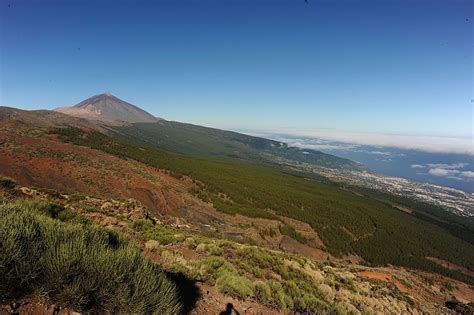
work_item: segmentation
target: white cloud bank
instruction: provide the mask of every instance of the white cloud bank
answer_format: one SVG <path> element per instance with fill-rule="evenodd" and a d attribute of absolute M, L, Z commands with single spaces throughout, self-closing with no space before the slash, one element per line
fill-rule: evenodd
<path fill-rule="evenodd" d="M 464 163 L 454 163 L 452 164 L 426 164 L 429 169 L 428 174 L 439 177 L 444 177 L 452 179 L 470 181 L 474 180 L 474 171 L 465 171 L 461 170 L 470 164 Z"/>
<path fill-rule="evenodd" d="M 472 171 L 462 171 L 461 173 L 463 177 L 470 178 L 474 178 L 474 172 Z"/>
<path fill-rule="evenodd" d="M 439 168 L 443 169 L 454 170 L 461 169 L 469 165 L 468 163 L 455 163 L 451 164 L 427 164 L 429 167 L 434 168 Z"/>
<path fill-rule="evenodd" d="M 317 130 L 279 129 L 273 129 L 271 130 L 249 130 L 250 133 L 263 135 L 268 134 L 283 134 L 295 137 L 300 137 L 317 138 L 332 141 L 340 142 L 357 145 L 367 145 L 383 147 L 388 147 L 436 153 L 448 153 L 467 154 L 474 155 L 474 138 L 470 137 L 427 136 L 407 135 L 382 134 L 353 132 L 330 130 L 325 129 Z"/>

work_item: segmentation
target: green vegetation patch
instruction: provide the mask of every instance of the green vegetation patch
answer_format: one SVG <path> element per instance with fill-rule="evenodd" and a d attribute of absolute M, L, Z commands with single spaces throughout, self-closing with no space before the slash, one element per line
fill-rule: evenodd
<path fill-rule="evenodd" d="M 175 314 L 180 312 L 181 306 L 179 302 L 175 285 L 167 279 L 158 267 L 145 258 L 137 248 L 126 241 L 124 237 L 114 232 L 94 227 L 88 224 L 81 224 L 77 218 L 61 207 L 45 203 L 19 201 L 12 203 L 0 201 L 0 299 L 16 298 L 33 293 L 39 293 L 47 296 L 59 304 L 78 311 L 93 312 Z"/>
<path fill-rule="evenodd" d="M 132 227 L 136 230 L 139 231 L 141 236 L 147 241 L 152 240 L 158 241 L 161 245 L 165 245 L 183 241 L 185 236 L 179 232 L 179 230 L 175 229 L 159 224 L 153 225 L 150 221 L 141 219 L 140 220 L 136 220 L 132 223 Z"/>

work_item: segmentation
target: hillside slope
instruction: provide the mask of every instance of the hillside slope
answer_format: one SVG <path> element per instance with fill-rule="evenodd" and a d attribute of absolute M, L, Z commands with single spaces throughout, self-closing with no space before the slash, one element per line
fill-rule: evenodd
<path fill-rule="evenodd" d="M 166 286 L 177 289 L 163 293 L 176 296 L 173 302 L 183 306 L 183 314 L 216 314 L 231 310 L 241 313 L 262 314 L 363 314 L 377 312 L 388 314 L 411 313 L 451 313 L 443 302 L 454 296 L 460 301 L 451 301 L 448 306 L 468 313 L 473 307 L 465 304 L 474 296 L 474 291 L 461 282 L 438 276 L 389 267 L 371 268 L 343 261 L 319 262 L 300 256 L 194 233 L 182 227 L 169 225 L 146 216 L 144 206 L 129 200 L 112 200 L 65 194 L 50 190 L 46 192 L 25 187 L 16 187 L 14 182 L 0 178 L 0 234 L 10 238 L 6 224 L 16 224 L 18 233 L 27 235 L 27 229 L 40 223 L 40 231 L 52 225 L 54 235 L 62 233 L 94 234 L 94 238 L 102 241 L 94 243 L 94 249 L 83 254 L 69 253 L 70 257 L 85 257 L 76 268 L 101 268 L 100 273 L 91 278 L 77 276 L 75 283 L 51 281 L 58 276 L 65 280 L 74 272 L 66 262 L 51 254 L 65 242 L 74 242 L 76 250 L 86 238 L 73 239 L 56 237 L 47 242 L 42 233 L 36 234 L 36 240 L 27 243 L 20 250 L 38 254 L 34 243 L 44 242 L 43 250 L 51 259 L 38 261 L 55 267 L 48 272 L 30 275 L 26 273 L 38 264 L 22 264 L 23 274 L 6 269 L 0 277 L 13 277 L 18 280 L 30 276 L 29 286 L 49 290 L 49 294 L 40 298 L 25 294 L 25 286 L 15 293 L 0 286 L 0 293 L 7 293 L 7 300 L 0 299 L 0 313 L 46 313 L 74 314 L 73 310 L 87 312 L 135 310 L 146 307 L 151 313 L 164 306 L 160 313 L 175 314 L 170 307 L 169 300 L 140 291 L 132 297 L 136 303 L 126 302 L 131 296 L 120 290 L 129 284 L 121 273 L 114 274 L 111 264 L 134 273 L 137 287 L 145 286 L 156 278 L 144 277 L 151 266 L 145 260 L 151 261 L 167 275 Z M 128 255 L 120 255 L 120 261 L 96 259 L 94 251 L 102 251 L 101 247 L 111 248 L 103 255 L 110 256 L 125 249 L 134 254 L 133 259 L 138 258 L 140 269 L 136 269 Z M 120 276 L 121 283 L 107 282 L 99 289 L 86 285 L 114 275 Z M 0 260 L 8 258 L 0 245 Z M 139 248 L 146 258 L 137 257 L 135 248 Z M 114 290 L 119 296 L 100 293 Z M 131 292 L 138 288 L 132 285 Z"/>
<path fill-rule="evenodd" d="M 135 159 L 149 165 L 170 170 L 177 175 L 185 175 L 195 179 L 201 183 L 194 191 L 196 195 L 205 201 L 211 202 L 217 210 L 230 214 L 242 214 L 247 216 L 274 219 L 279 215 L 290 217 L 310 224 L 319 235 L 329 251 L 338 256 L 354 253 L 373 264 L 395 264 L 443 273 L 474 283 L 474 278 L 444 268 L 425 257 L 437 257 L 474 270 L 474 245 L 470 243 L 472 231 L 467 231 L 465 235 L 455 235 L 448 230 L 416 216 L 418 212 L 415 207 L 412 216 L 377 198 L 331 184 L 307 178 L 302 174 L 285 173 L 281 170 L 265 166 L 248 164 L 238 164 L 227 161 L 215 161 L 170 154 L 162 151 L 142 148 L 122 142 L 98 133 L 87 133 L 71 129 L 56 130 L 61 140 L 79 145 L 86 145 L 119 156 Z"/>
<path fill-rule="evenodd" d="M 341 158 L 314 150 L 290 147 L 285 143 L 223 130 L 176 122 L 162 120 L 155 123 L 139 123 L 113 127 L 116 132 L 114 136 L 135 144 L 161 149 L 172 152 L 215 159 L 229 159 L 256 162 L 277 165 L 283 164 L 287 161 L 303 162 L 318 166 L 339 169 L 347 169 L 364 171 L 368 169 L 363 165 L 347 159 Z"/>

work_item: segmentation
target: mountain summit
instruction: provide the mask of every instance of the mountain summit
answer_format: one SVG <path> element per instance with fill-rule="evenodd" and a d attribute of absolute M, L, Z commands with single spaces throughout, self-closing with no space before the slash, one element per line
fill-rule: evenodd
<path fill-rule="evenodd" d="M 143 110 L 138 107 L 120 99 L 107 92 L 105 93 L 93 96 L 71 107 L 63 107 L 55 109 L 55 111 L 74 116 L 91 120 L 112 121 L 116 121 L 118 120 L 132 123 L 141 122 L 155 122 L 160 119 Z"/>

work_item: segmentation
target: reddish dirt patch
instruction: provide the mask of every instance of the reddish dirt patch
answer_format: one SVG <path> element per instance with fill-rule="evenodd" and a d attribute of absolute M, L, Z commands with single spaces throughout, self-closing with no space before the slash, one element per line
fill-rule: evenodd
<path fill-rule="evenodd" d="M 458 300 L 466 304 L 474 301 L 474 288 L 462 282 L 457 281 L 453 283 L 450 284 L 454 285 L 454 288 L 456 288 L 452 291 L 452 295 Z"/>
<path fill-rule="evenodd" d="M 455 270 L 460 272 L 464 274 L 469 276 L 474 277 L 474 272 L 469 270 L 469 269 L 463 267 L 452 263 L 448 261 L 433 257 L 426 257 L 426 259 L 430 260 L 446 268 L 451 270 Z"/>
<path fill-rule="evenodd" d="M 396 283 L 395 284 L 398 289 L 399 290 L 404 293 L 409 293 L 410 290 L 402 283 L 398 280 L 394 282 Z"/>
<path fill-rule="evenodd" d="M 363 276 L 371 279 L 375 279 L 384 281 L 388 282 L 391 281 L 392 277 L 391 275 L 382 272 L 368 271 L 362 271 L 358 273 Z"/>
<path fill-rule="evenodd" d="M 361 257 L 351 254 L 350 255 L 346 255 L 341 258 L 345 261 L 347 261 L 353 264 L 360 264 L 364 261 Z"/>
<path fill-rule="evenodd" d="M 20 185 L 44 187 L 64 192 L 103 196 L 109 198 L 117 198 L 121 199 L 132 198 L 138 200 L 148 207 L 151 212 L 160 213 L 174 212 L 181 207 L 192 198 L 187 191 L 190 186 L 160 171 L 137 162 L 118 158 L 93 149 L 58 142 L 53 137 L 34 138 L 0 131 L 0 138 L 5 139 L 0 151 L 0 169 L 2 174 L 14 178 Z"/>
<path fill-rule="evenodd" d="M 68 315 L 74 313 L 66 308 L 62 308 L 54 304 L 50 304 L 39 301 L 37 298 L 31 298 L 23 298 L 22 299 L 9 302 L 0 305 L 0 315 L 14 314 L 23 315 Z"/>

